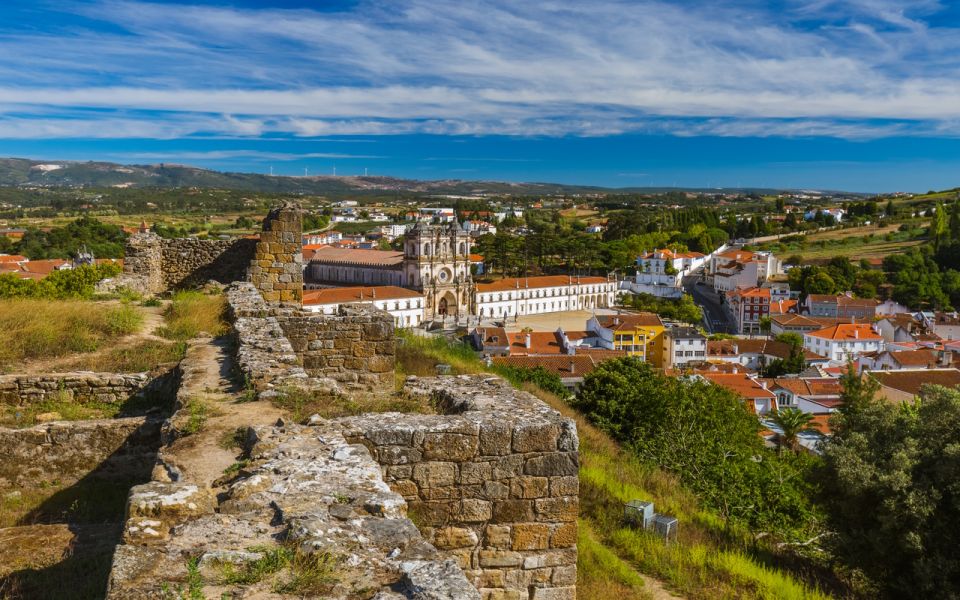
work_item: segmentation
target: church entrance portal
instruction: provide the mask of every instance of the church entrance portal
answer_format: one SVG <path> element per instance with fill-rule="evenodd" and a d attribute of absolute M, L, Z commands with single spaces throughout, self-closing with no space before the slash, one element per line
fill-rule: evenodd
<path fill-rule="evenodd" d="M 451 294 L 447 293 L 439 301 L 437 311 L 438 315 L 445 317 L 448 316 L 457 316 L 457 307 L 455 298 Z"/>

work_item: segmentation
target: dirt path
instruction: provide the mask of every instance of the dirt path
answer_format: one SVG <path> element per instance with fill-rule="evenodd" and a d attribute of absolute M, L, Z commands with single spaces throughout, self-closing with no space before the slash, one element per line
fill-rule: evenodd
<path fill-rule="evenodd" d="M 191 398 L 201 406 L 205 417 L 199 431 L 178 439 L 168 451 L 180 467 L 186 480 L 208 488 L 217 488 L 216 482 L 224 475 L 224 471 L 238 460 L 239 447 L 229 445 L 229 441 L 238 428 L 254 425 L 265 425 L 275 422 L 282 414 L 281 410 L 266 402 L 260 401 L 244 401 L 242 391 L 232 378 L 233 366 L 232 352 L 226 340 L 219 339 L 195 346 L 191 352 L 191 362 L 199 369 L 190 379 Z"/>

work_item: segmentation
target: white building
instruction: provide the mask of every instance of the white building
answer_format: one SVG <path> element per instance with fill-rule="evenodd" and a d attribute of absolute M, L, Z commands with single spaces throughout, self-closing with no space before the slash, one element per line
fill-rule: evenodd
<path fill-rule="evenodd" d="M 780 261 L 770 252 L 754 252 L 737 249 L 731 249 L 712 255 L 709 266 L 709 273 L 713 280 L 713 286 L 716 292 L 726 292 L 742 287 L 747 288 L 761 286 L 768 278 L 781 272 Z"/>
<path fill-rule="evenodd" d="M 401 236 L 406 233 L 410 226 L 406 224 L 391 224 L 379 226 L 379 232 L 385 236 L 393 238 Z"/>
<path fill-rule="evenodd" d="M 669 249 L 656 250 L 645 253 L 636 259 L 637 273 L 634 281 L 628 287 L 633 293 L 648 293 L 660 297 L 680 297 L 682 293 L 681 281 L 683 277 L 702 266 L 706 259 L 705 255 L 697 252 L 675 252 Z"/>
<path fill-rule="evenodd" d="M 397 327 L 415 327 L 420 325 L 425 317 L 425 304 L 423 294 L 397 286 L 374 286 L 372 287 L 355 287 L 329 288 L 304 291 L 303 308 L 308 311 L 326 314 L 335 314 L 341 304 L 356 303 L 372 305 L 391 314 Z"/>
<path fill-rule="evenodd" d="M 662 365 L 664 369 L 682 368 L 692 363 L 706 363 L 707 338 L 694 327 L 674 327 L 668 329 L 664 332 L 663 359 Z"/>
<path fill-rule="evenodd" d="M 884 339 L 874 331 L 870 324 L 838 324 L 838 325 L 804 334 L 804 348 L 810 351 L 825 357 L 834 362 L 844 363 L 850 360 L 855 360 L 860 354 L 872 352 L 881 352 L 884 348 Z"/>
<path fill-rule="evenodd" d="M 475 314 L 483 318 L 503 318 L 572 310 L 580 310 L 614 306 L 617 283 L 613 280 L 603 277 L 541 276 L 522 278 L 509 278 L 486 284 L 476 284 Z"/>
<path fill-rule="evenodd" d="M 442 223 L 447 223 L 455 220 L 455 212 L 453 208 L 435 208 L 430 207 L 426 208 L 419 208 L 418 211 L 419 218 L 428 221 L 435 219 Z"/>

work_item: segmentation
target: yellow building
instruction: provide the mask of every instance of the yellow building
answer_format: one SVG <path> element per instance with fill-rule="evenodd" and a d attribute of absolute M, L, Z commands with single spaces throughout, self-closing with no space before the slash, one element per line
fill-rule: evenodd
<path fill-rule="evenodd" d="M 626 351 L 630 356 L 635 356 L 661 369 L 663 365 L 663 348 L 665 325 L 656 313 L 638 313 L 598 316 L 592 317 L 587 323 L 587 330 L 592 332 L 599 340 L 602 346 L 609 349 Z"/>

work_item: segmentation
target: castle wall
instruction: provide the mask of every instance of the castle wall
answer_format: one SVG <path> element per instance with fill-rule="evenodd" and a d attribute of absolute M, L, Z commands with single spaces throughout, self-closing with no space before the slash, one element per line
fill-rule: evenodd
<path fill-rule="evenodd" d="M 271 211 L 263 222 L 263 230 L 260 235 L 249 271 L 250 280 L 268 303 L 276 302 L 300 306 L 302 302 L 303 280 L 302 229 L 302 214 L 298 206 L 291 204 L 286 204 Z"/>
<path fill-rule="evenodd" d="M 112 283 L 113 287 L 123 286 L 145 294 L 158 294 L 171 290 L 201 286 L 211 280 L 223 283 L 247 279 L 247 270 L 254 255 L 256 241 L 248 239 L 208 240 L 193 238 L 166 239 L 149 232 L 131 235 L 126 244 L 123 275 Z"/>
<path fill-rule="evenodd" d="M 340 419 L 347 440 L 364 444 L 383 468 L 386 482 L 407 501 L 410 515 L 428 541 L 457 561 L 471 582 L 481 591 L 482 598 L 539 599 L 575 599 L 578 496 L 578 441 L 575 424 L 528 393 L 517 391 L 497 377 L 460 376 L 422 379 L 413 378 L 405 387 L 408 394 L 428 396 L 445 415 L 372 414 Z"/>
<path fill-rule="evenodd" d="M 36 375 L 0 375 L 0 404 L 20 406 L 40 403 L 54 398 L 79 403 L 96 402 L 119 404 L 136 395 L 146 388 L 151 381 L 151 377 L 146 373 L 126 374 L 104 373 L 72 372 L 67 373 Z"/>

